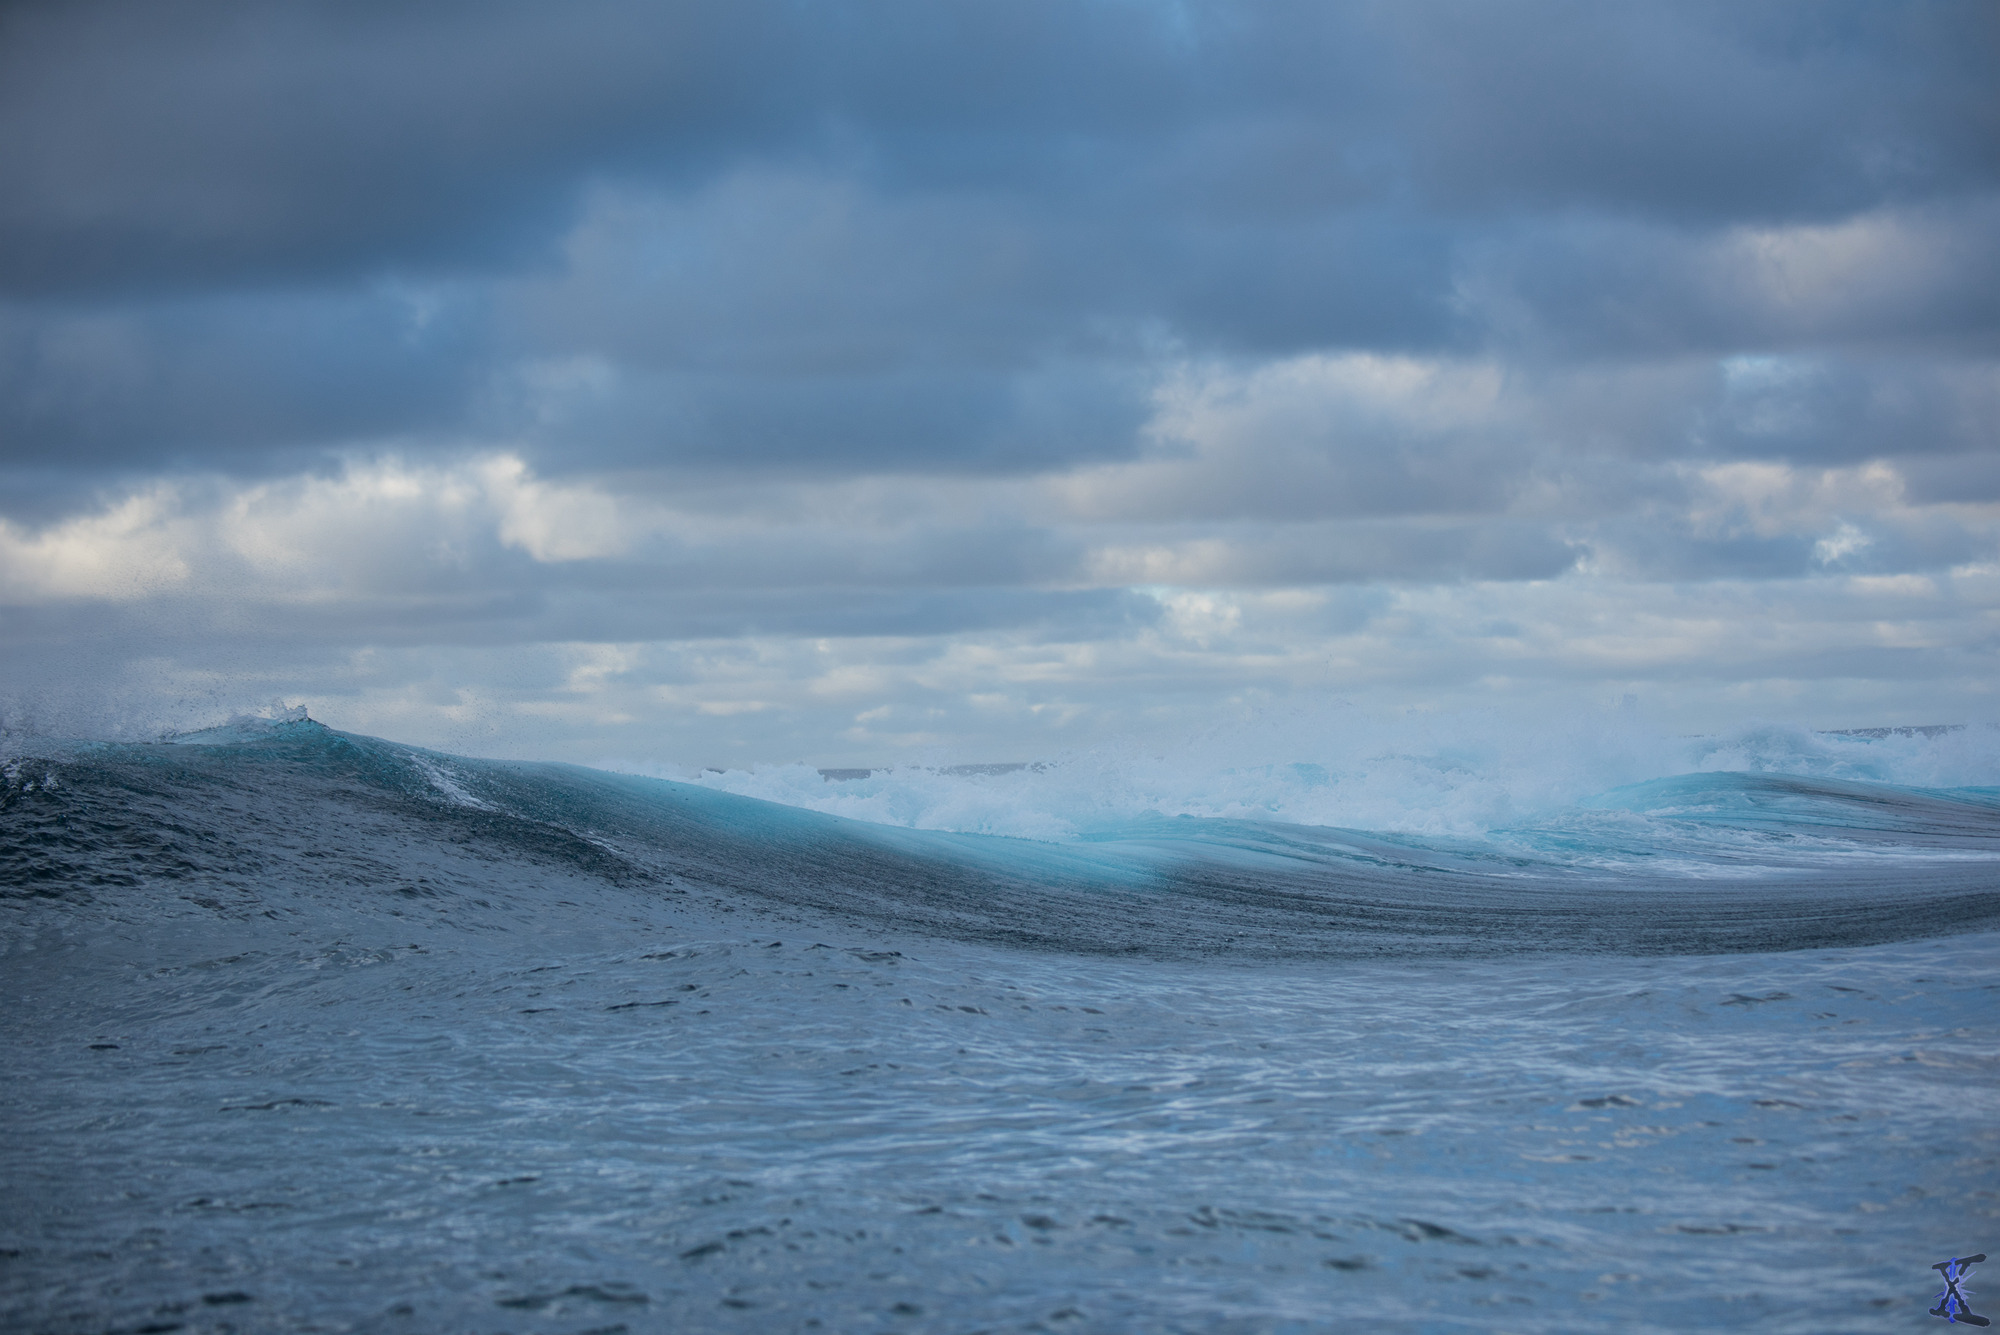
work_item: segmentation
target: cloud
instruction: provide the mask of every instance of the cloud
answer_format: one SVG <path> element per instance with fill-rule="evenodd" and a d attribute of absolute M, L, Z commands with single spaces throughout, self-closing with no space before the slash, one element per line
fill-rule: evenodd
<path fill-rule="evenodd" d="M 1468 238 L 1458 252 L 1457 299 L 1467 322 L 1491 342 L 1572 357 L 1706 355 L 1819 348 L 1865 354 L 1897 347 L 1992 356 L 1995 321 L 2000 315 L 2000 265 L 1989 242 L 2000 224 L 2000 195 L 1991 190 L 1921 207 L 1887 206 L 1830 220 L 1748 222 L 1695 230 L 1666 220 L 1585 214 L 1534 219 L 1532 225 L 1494 226 Z"/>
<path fill-rule="evenodd" d="M 184 550 L 191 536 L 175 515 L 170 491 L 159 487 L 126 498 L 100 512 L 71 518 L 35 531 L 0 519 L 0 575 L 9 600 L 83 599 L 122 602 L 147 597 L 186 583 L 192 574 Z"/>
<path fill-rule="evenodd" d="M 1067 213 L 1095 197 L 1140 194 L 1180 215 L 1226 192 L 1222 210 L 1277 216 L 1413 188 L 1449 210 L 1546 207 L 1717 219 L 1827 217 L 1992 180 L 1996 123 L 1985 62 L 1996 20 L 1977 0 L 1889 10 L 1867 4 L 1581 8 L 1553 1 L 1501 13 L 1458 2 L 1341 10 L 1295 3 L 1091 3 L 699 4 L 585 0 L 560 13 L 520 3 L 389 8 L 186 0 L 140 8 L 92 0 L 9 7 L 0 111 L 0 169 L 15 186 L 0 222 L 5 281 L 20 292 L 139 282 L 245 281 L 435 263 L 509 263 L 555 243 L 582 183 L 607 174 L 696 183 L 735 162 L 845 154 L 890 190 L 981 185 L 1061 200 Z"/>
<path fill-rule="evenodd" d="M 224 467 L 248 474 L 312 462 L 319 452 L 354 441 L 459 431 L 480 370 L 473 358 L 478 332 L 445 320 L 419 327 L 405 298 L 366 292 L 296 298 L 230 296 L 113 308 L 50 310 L 0 306 L 0 422 L 8 461 L 103 473 L 133 468 Z"/>
<path fill-rule="evenodd" d="M 11 461 L 74 471 L 323 466 L 327 451 L 527 448 L 544 471 L 665 464 L 813 471 L 1029 471 L 1137 457 L 1150 395 L 1180 361 L 1236 358 L 1284 366 L 1313 355 L 1486 358 L 1513 376 L 1549 363 L 1773 356 L 1854 362 L 1950 356 L 1991 370 L 2000 315 L 1998 130 L 1974 52 L 1994 24 L 1982 5 L 1576 10 L 1556 3 L 1507 16 L 1448 2 L 1374 10 L 1262 4 L 647 5 L 591 0 L 555 17 L 528 5 L 369 10 L 180 0 L 163 6 L 20 5 L 0 19 L 0 177 L 0 425 Z M 1910 451 L 1951 425 L 1920 383 L 1883 389 L 1906 402 L 1858 448 Z M 1711 451 L 1798 450 L 1803 441 L 1736 442 L 1716 415 Z"/>
<path fill-rule="evenodd" d="M 518 454 L 473 455 L 448 465 L 356 460 L 338 474 L 249 483 L 157 484 L 81 517 L 4 529 L 10 600 L 21 613 L 146 597 L 142 620 L 177 619 L 180 638 L 242 633 L 247 620 L 275 635 L 375 643 L 684 640 L 735 634 L 884 635 L 1094 624 L 1111 637 L 1145 624 L 1130 589 L 1283 590 L 1346 584 L 1558 579 L 1572 570 L 1631 580 L 1934 572 L 1991 558 L 2000 530 L 1995 506 L 1914 499 L 1897 468 L 1885 462 L 1830 468 L 1775 462 L 1665 463 L 1620 492 L 1588 478 L 1576 497 L 1545 463 L 1501 449 L 1485 465 L 1490 480 L 1475 491 L 1396 475 L 1391 494 L 1427 502 L 1400 506 L 1327 488 L 1322 505 L 1202 505 L 1205 477 L 1247 472 L 1280 486 L 1301 457 L 1299 443 L 1270 422 L 1362 395 L 1365 427 L 1402 412 L 1435 431 L 1500 417 L 1482 368 L 1314 364 L 1287 375 L 1194 378 L 1199 392 L 1163 395 L 1153 435 L 1168 446 L 1109 482 L 1094 474 L 1006 484 L 955 476 L 748 484 L 692 472 L 638 486 L 540 477 Z M 1409 456 L 1358 432 L 1356 452 Z M 1341 460 L 1339 436 L 1307 440 Z"/>
<path fill-rule="evenodd" d="M 167 716 L 295 686 L 389 729 L 650 729 L 717 748 L 933 746 L 957 737 L 1065 736 L 1310 688 L 1424 696 L 1638 680 L 1754 697 L 1890 702 L 1896 681 L 1943 682 L 1968 709 L 1992 617 L 2000 492 L 2000 103 L 1991 95 L 1995 10 L 1983 2 L 1621 6 L 1082 0 L 424 5 L 79 0 L 0 9 L 0 544 L 7 672 Z"/>
<path fill-rule="evenodd" d="M 528 4 L 365 9 L 312 3 L 273 8 L 224 0 L 188 0 L 136 9 L 107 0 L 72 5 L 30 4 L 8 9 L 0 113 L 0 162 L 19 187 L 0 216 L 0 282 L 24 294 L 346 278 L 396 266 L 486 267 L 541 258 L 567 222 L 579 177 L 613 162 L 709 158 L 786 114 L 787 84 L 747 77 L 763 57 L 797 66 L 799 57 L 772 6 L 579 4 L 558 15 Z"/>
<path fill-rule="evenodd" d="M 1078 515 L 1132 519 L 1242 518 L 1307 519 L 1347 516 L 1494 513 L 1506 510 L 1509 490 L 1532 465 L 1532 455 L 1500 406 L 1502 374 L 1492 363 L 1351 354 L 1342 356 L 1311 356 L 1242 368 L 1224 365 L 1186 366 L 1157 390 L 1159 410 L 1148 428 L 1156 447 L 1145 460 L 1072 473 L 1055 484 Z"/>
<path fill-rule="evenodd" d="M 1432 196 L 1462 208 L 1494 205 L 1700 223 L 1814 221 L 1848 216 L 1888 201 L 1955 195 L 1971 182 L 1991 183 L 1996 160 L 1992 135 L 2000 114 L 1983 88 L 1991 78 L 1985 55 L 2000 28 L 1991 8 L 1963 2 L 1911 7 L 1703 3 L 1666 9 L 1558 4 L 1506 10 L 1462 1 L 1396 7 L 1388 21 L 1405 87 L 1423 92 L 1406 109 L 1415 176 Z"/>

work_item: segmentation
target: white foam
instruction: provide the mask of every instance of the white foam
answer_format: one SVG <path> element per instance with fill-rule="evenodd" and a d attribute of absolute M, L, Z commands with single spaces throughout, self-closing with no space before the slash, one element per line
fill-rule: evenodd
<path fill-rule="evenodd" d="M 1756 721 L 1710 736 L 1675 735 L 1624 710 L 1529 720 L 1487 712 L 1378 717 L 1343 708 L 1318 715 L 1288 714 L 1163 744 L 1071 752 L 1009 773 L 966 773 L 945 765 L 908 765 L 871 772 L 865 779 L 828 780 L 812 767 L 794 764 L 715 772 L 617 761 L 603 767 L 696 783 L 733 793 L 892 826 L 1063 841 L 1145 815 L 1241 818 L 1436 836 L 1470 836 L 1542 818 L 1615 787 L 1693 772 L 1743 771 L 1933 787 L 2000 785 L 2000 727 L 1975 725 L 1935 734 L 1910 731 L 1878 736 L 1818 732 L 1793 724 Z"/>
<path fill-rule="evenodd" d="M 408 758 L 413 767 L 417 769 L 434 791 L 449 804 L 479 810 L 492 810 L 491 806 L 466 790 L 458 780 L 434 760 L 420 753 L 410 752 Z"/>
<path fill-rule="evenodd" d="M 222 724 L 193 731 L 170 734 L 160 739 L 166 743 L 194 745 L 225 745 L 262 740 L 284 734 L 285 730 L 296 725 L 311 723 L 305 706 L 276 709 L 257 714 L 237 714 Z"/>

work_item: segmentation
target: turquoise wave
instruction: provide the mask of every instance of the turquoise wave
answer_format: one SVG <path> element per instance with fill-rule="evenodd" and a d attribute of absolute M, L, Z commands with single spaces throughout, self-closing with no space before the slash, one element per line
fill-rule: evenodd
<path fill-rule="evenodd" d="M 1686 775 L 1615 790 L 1544 821 L 1474 839 L 1447 839 L 1236 819 L 1150 816 L 1098 824 L 1065 843 L 882 826 L 676 782 L 559 765 L 469 759 L 341 732 L 304 720 L 200 733 L 169 744 L 76 744 L 14 759 L 0 804 L 0 880 L 8 896 L 76 899 L 192 883 L 238 887 L 247 898 L 405 895 L 447 901 L 449 911 L 476 917 L 486 867 L 543 876 L 551 885 L 641 885 L 723 906 L 741 902 L 955 938 L 1075 953 L 1266 958 L 1487 955 L 1556 951 L 1693 954 L 1869 943 L 1984 929 L 2000 922 L 2000 794 L 1991 789 L 1930 790 L 1763 773 Z"/>

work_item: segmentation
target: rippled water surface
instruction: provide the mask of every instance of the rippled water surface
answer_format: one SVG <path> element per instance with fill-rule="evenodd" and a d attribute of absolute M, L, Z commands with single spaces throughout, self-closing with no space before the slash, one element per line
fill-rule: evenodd
<path fill-rule="evenodd" d="M 7 1073 L 1 1088 L 0 1327 L 26 1331 L 1693 1331 L 1897 1331 L 1923 1328 L 1939 1260 L 2000 1244 L 2000 969 L 1990 825 L 1965 794 L 1841 864 L 1816 949 L 1754 949 L 1781 915 L 1806 918 L 1825 849 L 1784 868 L 1765 840 L 1743 930 L 1702 953 L 1620 953 L 1579 926 L 1607 887 L 1550 851 L 1582 826 L 1548 825 L 1505 856 L 1439 845 L 1391 858 L 1364 837 L 1258 832 L 1128 831 L 1115 849 L 967 850 L 947 836 L 879 835 L 707 793 L 662 834 L 583 781 L 465 766 L 427 781 L 397 747 L 330 752 L 321 740 L 247 760 L 236 747 L 79 752 L 14 768 L 5 801 Z M 1478 949 L 1490 888 L 1508 876 L 1543 895 L 1551 941 Z M 1035 878 L 1083 900 L 1087 950 L 1052 947 L 1048 899 L 1006 897 Z M 1225 897 L 1243 878 L 1284 895 L 1235 917 Z M 1897 876 L 1913 884 L 1922 930 L 1894 931 Z M 1447 932 L 1416 924 L 1432 881 Z M 748 837 L 763 860 L 717 850 Z"/>

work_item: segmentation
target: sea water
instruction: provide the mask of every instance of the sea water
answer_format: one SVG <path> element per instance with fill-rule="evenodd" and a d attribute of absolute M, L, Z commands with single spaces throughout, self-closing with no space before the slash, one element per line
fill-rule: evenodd
<path fill-rule="evenodd" d="M 2000 1245 L 2000 798 L 1991 730 L 1832 737 L 1774 728 L 1699 740 L 1610 733 L 1513 747 L 1501 730 L 1298 741 L 1301 757 L 1136 752 L 969 774 L 941 764 L 832 780 L 802 769 L 657 778 L 445 756 L 293 722 L 237 726 L 163 745 L 15 744 L 0 792 L 0 991 L 8 1010 L 0 1121 L 0 1329 L 43 1332 L 168 1331 L 1900 1331 L 1924 1328 L 1940 1285 L 1932 1264 Z"/>

